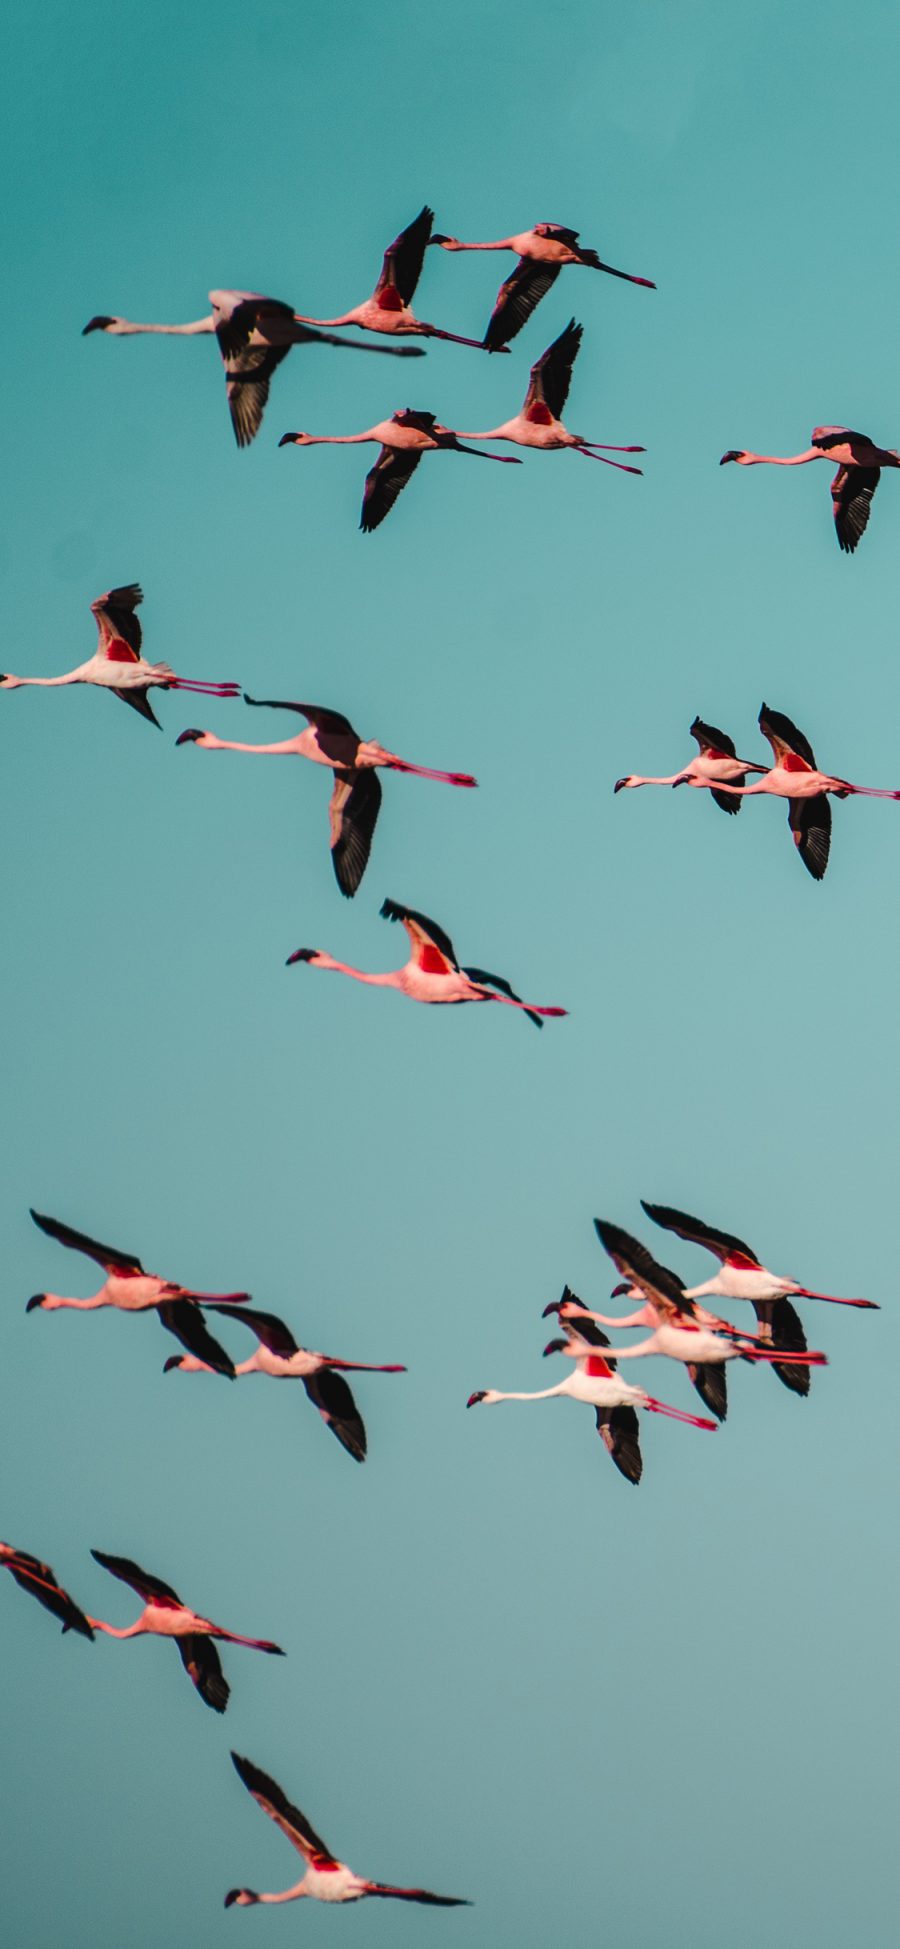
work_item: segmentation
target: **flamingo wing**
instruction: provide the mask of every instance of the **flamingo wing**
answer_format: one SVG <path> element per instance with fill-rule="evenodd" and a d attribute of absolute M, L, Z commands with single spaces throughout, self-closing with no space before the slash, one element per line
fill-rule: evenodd
<path fill-rule="evenodd" d="M 656 1308 L 664 1319 L 671 1320 L 681 1315 L 694 1313 L 693 1303 L 686 1298 L 681 1283 L 673 1272 L 656 1262 L 644 1246 L 621 1228 L 606 1221 L 595 1219 L 594 1223 L 598 1238 L 622 1276 L 639 1289 Z"/>
<path fill-rule="evenodd" d="M 221 1313 L 225 1318 L 237 1319 L 255 1333 L 258 1341 L 276 1355 L 286 1359 L 299 1351 L 298 1345 L 287 1326 L 277 1316 L 230 1303 L 222 1306 L 211 1302 L 206 1310 Z"/>
<path fill-rule="evenodd" d="M 561 1300 L 558 1317 L 567 1335 L 572 1342 L 579 1342 L 587 1349 L 602 1351 L 611 1373 L 616 1371 L 616 1360 L 609 1351 L 611 1344 L 608 1336 L 598 1324 L 589 1317 L 564 1311 L 568 1306 L 581 1307 L 582 1303 L 569 1287 L 565 1286 Z"/>
<path fill-rule="evenodd" d="M 218 292 L 213 300 L 216 337 L 222 358 L 226 365 L 248 346 L 255 330 L 268 320 L 294 323 L 294 312 L 290 305 L 257 293 L 239 292 Z"/>
<path fill-rule="evenodd" d="M 759 1340 L 773 1349 L 796 1353 L 807 1352 L 808 1344 L 802 1323 L 794 1307 L 786 1297 L 771 1301 L 757 1302 L 754 1308 L 760 1328 Z M 807 1396 L 810 1388 L 810 1369 L 802 1364 L 792 1362 L 784 1364 L 772 1362 L 773 1370 L 785 1387 L 803 1397 Z"/>
<path fill-rule="evenodd" d="M 98 625 L 98 653 L 108 660 L 123 662 L 140 661 L 143 629 L 135 612 L 143 599 L 143 591 L 137 583 L 112 589 L 96 599 L 90 607 Z"/>
<path fill-rule="evenodd" d="M 7 1567 L 20 1587 L 28 1591 L 50 1612 L 62 1622 L 63 1633 L 73 1629 L 90 1640 L 94 1640 L 94 1632 L 86 1616 L 59 1584 L 51 1567 L 31 1554 L 0 1543 L 0 1567 Z"/>
<path fill-rule="evenodd" d="M 132 1560 L 92 1549 L 91 1554 L 96 1561 L 118 1579 L 129 1584 L 145 1602 L 183 1608 L 181 1600 L 173 1588 L 161 1580 L 143 1570 Z"/>
<path fill-rule="evenodd" d="M 155 1308 L 161 1323 L 187 1350 L 223 1376 L 233 1379 L 235 1375 L 233 1362 L 227 1353 L 208 1331 L 200 1305 L 186 1298 L 163 1301 Z M 229 1308 L 232 1313 L 237 1309 Z"/>
<path fill-rule="evenodd" d="M 343 1447 L 359 1462 L 366 1460 L 367 1448 L 366 1431 L 349 1386 L 341 1375 L 328 1368 L 324 1368 L 304 1378 L 304 1386 L 308 1397 Z"/>
<path fill-rule="evenodd" d="M 638 1416 L 634 1408 L 628 1405 L 622 1405 L 611 1408 L 597 1407 L 596 1412 L 597 1430 L 614 1464 L 628 1481 L 636 1485 L 640 1482 L 643 1470 L 643 1462 L 640 1448 Z"/>
<path fill-rule="evenodd" d="M 726 1372 L 724 1363 L 701 1364 L 695 1363 L 686 1363 L 689 1377 L 695 1389 L 706 1406 L 719 1422 L 724 1422 L 727 1415 L 727 1389 Z"/>
<path fill-rule="evenodd" d="M 332 864 L 340 890 L 348 899 L 356 893 L 367 866 L 382 799 L 382 788 L 374 768 L 359 770 L 335 769 L 333 790 L 329 807 Z"/>
<path fill-rule="evenodd" d="M 368 533 L 375 530 L 390 512 L 401 491 L 405 488 L 421 459 L 421 451 L 404 450 L 383 446 L 375 463 L 366 476 L 359 528 Z"/>
<path fill-rule="evenodd" d="M 211 1638 L 204 1634 L 187 1634 L 176 1637 L 175 1642 L 185 1670 L 205 1704 L 217 1712 L 224 1713 L 230 1696 L 230 1687 L 225 1678 L 218 1652 Z"/>
<path fill-rule="evenodd" d="M 31 1209 L 30 1216 L 39 1228 L 62 1245 L 80 1252 L 94 1260 L 109 1275 L 144 1275 L 144 1269 L 139 1259 L 127 1253 L 102 1244 L 77 1230 Z"/>
<path fill-rule="evenodd" d="M 402 923 L 409 937 L 414 965 L 427 972 L 438 973 L 461 972 L 451 940 L 442 928 L 422 914 L 386 898 L 380 910 L 381 917 Z"/>
<path fill-rule="evenodd" d="M 561 267 L 555 264 L 521 258 L 512 273 L 501 285 L 485 335 L 484 343 L 490 351 L 498 351 L 507 344 L 525 325 L 537 305 L 552 288 Z"/>
<path fill-rule="evenodd" d="M 481 985 L 495 988 L 515 1001 L 521 1003 L 521 999 L 506 980 L 481 969 L 467 967 L 462 970 L 469 979 Z M 543 1018 L 532 1009 L 524 1008 L 523 1013 L 539 1028 L 543 1028 Z"/>
<path fill-rule="evenodd" d="M 675 1209 L 641 1200 L 642 1208 L 653 1222 L 689 1242 L 697 1243 L 715 1255 L 723 1264 L 737 1254 L 753 1267 L 761 1266 L 758 1256 L 741 1240 L 735 1236 L 716 1229 Z"/>
<path fill-rule="evenodd" d="M 790 828 L 803 863 L 814 879 L 821 880 L 826 870 L 830 849 L 832 818 L 830 804 L 826 794 L 820 794 L 808 799 L 791 799 L 788 803 L 788 815 Z"/>
<path fill-rule="evenodd" d="M 389 295 L 398 297 L 404 307 L 410 305 L 421 274 L 425 252 L 430 240 L 435 212 L 424 205 L 417 217 L 394 239 L 385 252 L 381 271 L 374 295 L 377 302 Z"/>
<path fill-rule="evenodd" d="M 264 1813 L 270 1817 L 306 1861 L 314 1865 L 320 1862 L 334 1862 L 335 1858 L 304 1816 L 288 1799 L 275 1781 L 251 1761 L 232 1751 L 231 1758 L 240 1779 Z"/>
<path fill-rule="evenodd" d="M 880 479 L 880 467 L 841 466 L 833 477 L 831 491 L 834 520 L 839 546 L 843 552 L 854 552 L 867 526 L 872 500 Z"/>
<path fill-rule="evenodd" d="M 344 714 L 322 706 L 283 700 L 256 700 L 244 691 L 243 700 L 247 705 L 293 711 L 306 717 L 316 731 L 320 750 L 336 764 L 348 767 L 353 766 L 360 741 L 358 734 Z"/>
<path fill-rule="evenodd" d="M 736 750 L 733 740 L 722 731 L 695 716 L 690 728 L 690 733 L 696 741 L 702 755 L 736 757 Z"/>
<path fill-rule="evenodd" d="M 802 761 L 794 769 L 816 769 L 816 762 L 812 748 L 807 738 L 785 714 L 771 709 L 764 703 L 761 707 L 758 719 L 760 729 L 772 748 L 776 765 L 783 766 L 786 758 Z"/>
<path fill-rule="evenodd" d="M 546 408 L 556 421 L 561 419 L 570 386 L 574 362 L 579 350 L 584 328 L 571 319 L 560 335 L 544 352 L 531 368 L 529 386 L 523 410 L 525 417 L 530 417 L 532 407 Z"/>
<path fill-rule="evenodd" d="M 227 399 L 236 442 L 242 449 L 250 444 L 259 430 L 268 399 L 271 379 L 275 371 L 291 349 L 290 344 L 280 345 L 246 346 L 225 356 Z"/>

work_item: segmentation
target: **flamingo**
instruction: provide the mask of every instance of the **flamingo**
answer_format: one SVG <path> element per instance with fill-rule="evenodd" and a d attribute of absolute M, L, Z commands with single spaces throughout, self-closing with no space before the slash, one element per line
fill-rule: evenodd
<path fill-rule="evenodd" d="M 451 941 L 443 929 L 420 913 L 386 898 L 380 910 L 382 918 L 403 923 L 411 944 L 410 959 L 403 968 L 378 974 L 363 972 L 315 949 L 303 948 L 289 956 L 286 965 L 301 963 L 344 974 L 367 984 L 395 988 L 413 1000 L 429 1003 L 502 1002 L 520 1009 L 541 1029 L 544 1017 L 566 1016 L 567 1010 L 523 1002 L 506 981 L 481 969 L 460 967 Z"/>
<path fill-rule="evenodd" d="M 194 728 L 183 731 L 176 744 L 194 743 L 202 749 L 242 751 L 267 755 L 297 755 L 332 769 L 334 784 L 330 805 L 331 853 L 336 878 L 342 893 L 351 898 L 360 885 L 368 860 L 383 791 L 374 768 L 385 767 L 463 787 L 474 787 L 478 782 L 468 774 L 440 772 L 408 763 L 373 741 L 363 741 L 343 714 L 315 705 L 269 700 L 255 700 L 245 693 L 244 700 L 248 705 L 296 712 L 307 718 L 309 727 L 290 739 L 270 744 L 256 745 L 223 740 L 208 732 Z"/>
<path fill-rule="evenodd" d="M 31 1594 L 62 1623 L 63 1634 L 71 1630 L 93 1641 L 94 1631 L 88 1619 L 69 1594 L 59 1583 L 51 1567 L 34 1556 L 7 1543 L 0 1541 L 0 1567 L 8 1568 L 16 1582 Z"/>
<path fill-rule="evenodd" d="M 132 584 L 109 590 L 90 605 L 98 627 L 98 646 L 93 656 L 75 669 L 56 677 L 23 677 L 7 674 L 0 677 L 0 687 L 9 690 L 25 686 L 53 687 L 78 683 L 87 683 L 106 688 L 160 729 L 147 694 L 151 688 L 174 689 L 218 697 L 231 697 L 239 694 L 240 686 L 234 683 L 215 684 L 178 678 L 167 663 L 148 664 L 141 654 L 142 626 L 135 612 L 144 598 L 140 585 Z"/>
<path fill-rule="evenodd" d="M 900 468 L 900 451 L 877 447 L 866 435 L 838 426 L 824 426 L 813 429 L 810 448 L 796 455 L 784 457 L 761 455 L 745 450 L 729 450 L 722 457 L 720 465 L 732 462 L 745 466 L 763 464 L 798 466 L 820 459 L 839 463 L 831 484 L 832 507 L 837 538 L 842 552 L 854 552 L 867 526 L 872 500 L 879 481 L 882 467 Z"/>
<path fill-rule="evenodd" d="M 210 1302 L 233 1305 L 250 1299 L 247 1293 L 221 1294 L 201 1293 L 156 1276 L 146 1274 L 138 1257 L 103 1244 L 65 1224 L 31 1210 L 31 1217 L 41 1230 L 65 1247 L 79 1251 L 99 1264 L 107 1275 L 103 1287 L 89 1298 L 64 1297 L 50 1292 L 35 1294 L 29 1300 L 25 1311 L 62 1309 L 93 1310 L 110 1306 L 129 1313 L 155 1309 L 162 1325 L 214 1371 L 233 1379 L 234 1369 L 230 1358 L 207 1331 L 200 1306 Z"/>
<path fill-rule="evenodd" d="M 600 260 L 595 251 L 579 245 L 579 233 L 556 223 L 542 222 L 525 232 L 492 242 L 466 243 L 445 234 L 432 234 L 431 243 L 449 251 L 479 251 L 512 250 L 520 259 L 515 269 L 500 287 L 483 342 L 489 351 L 501 351 L 524 325 L 538 303 L 550 289 L 564 265 L 582 265 L 649 288 L 656 288 L 652 281 L 617 270 Z"/>
<path fill-rule="evenodd" d="M 479 340 L 448 332 L 415 318 L 410 305 L 421 275 L 425 251 L 430 241 L 434 212 L 425 205 L 416 218 L 394 239 L 385 252 L 379 278 L 372 296 L 340 316 L 332 319 L 303 318 L 304 323 L 319 326 L 353 326 L 380 334 L 437 338 L 481 349 L 488 349 Z"/>
<path fill-rule="evenodd" d="M 118 1628 L 93 1616 L 89 1621 L 94 1628 L 114 1638 L 127 1639 L 146 1634 L 174 1637 L 185 1670 L 206 1705 L 221 1713 L 226 1709 L 230 1693 L 213 1640 L 242 1645 L 275 1655 L 284 1655 L 282 1648 L 273 1642 L 236 1635 L 220 1627 L 183 1604 L 175 1591 L 159 1578 L 145 1572 L 132 1560 L 92 1549 L 91 1556 L 114 1576 L 130 1585 L 146 1603 L 138 1619 L 127 1628 Z"/>
<path fill-rule="evenodd" d="M 251 1357 L 235 1365 L 235 1376 L 258 1373 L 284 1379 L 301 1378 L 309 1399 L 345 1449 L 357 1462 L 365 1462 L 367 1451 L 366 1431 L 348 1384 L 341 1378 L 344 1371 L 406 1373 L 406 1366 L 348 1362 L 300 1347 L 285 1323 L 273 1314 L 231 1306 L 220 1308 L 214 1305 L 212 1309 L 239 1320 L 255 1333 L 258 1344 Z M 203 1360 L 192 1355 L 169 1357 L 163 1371 L 202 1372 L 212 1371 Z"/>
<path fill-rule="evenodd" d="M 685 783 L 697 789 L 709 789 L 714 802 L 726 813 L 732 814 L 740 811 L 741 799 L 716 788 L 714 780 L 724 780 L 743 785 L 749 772 L 764 773 L 765 767 L 737 758 L 734 743 L 728 735 L 696 716 L 689 728 L 699 747 L 699 755 L 680 771 L 666 777 L 653 777 L 634 774 L 625 775 L 616 781 L 613 792 L 648 785 L 679 785 Z"/>
<path fill-rule="evenodd" d="M 483 454 L 480 450 L 463 445 L 453 431 L 440 424 L 431 413 L 409 408 L 396 411 L 388 421 L 383 421 L 360 433 L 343 436 L 313 436 L 303 432 L 284 433 L 278 445 L 351 444 L 378 443 L 381 449 L 374 465 L 366 477 L 360 522 L 362 532 L 372 532 L 387 516 L 418 465 L 423 453 L 431 451 L 455 451 L 508 464 L 521 464 L 516 457 Z"/>
<path fill-rule="evenodd" d="M 896 800 L 900 799 L 900 791 L 859 786 L 819 770 L 809 741 L 787 716 L 762 704 L 758 720 L 761 731 L 772 747 L 775 762 L 753 786 L 722 783 L 723 793 L 743 796 L 769 794 L 789 800 L 789 824 L 802 861 L 814 879 L 821 880 L 827 867 L 831 835 L 831 811 L 827 796 L 828 792 L 841 799 L 855 795 L 874 796 Z"/>
<path fill-rule="evenodd" d="M 633 474 L 640 474 L 642 469 L 606 459 L 606 454 L 592 450 L 605 443 L 591 442 L 567 431 L 560 417 L 568 395 L 573 365 L 580 349 L 583 327 L 572 319 L 555 341 L 549 346 L 531 368 L 529 385 L 521 411 L 512 419 L 486 432 L 461 432 L 460 437 L 467 440 L 499 439 L 547 451 L 570 449 Z M 607 447 L 608 452 L 645 452 L 643 446 Z"/>
<path fill-rule="evenodd" d="M 399 1887 L 363 1879 L 335 1858 L 300 1811 L 291 1804 L 275 1781 L 248 1759 L 232 1751 L 231 1756 L 237 1774 L 258 1805 L 275 1823 L 304 1859 L 306 1870 L 300 1882 L 280 1893 L 259 1893 L 247 1888 L 233 1888 L 226 1894 L 224 1907 L 279 1903 L 306 1897 L 328 1902 L 351 1902 L 367 1897 L 388 1897 L 421 1904 L 441 1906 L 472 1905 L 464 1899 L 441 1896 L 420 1888 Z"/>
<path fill-rule="evenodd" d="M 254 292 L 215 290 L 209 293 L 212 311 L 200 319 L 182 324 L 145 324 L 107 315 L 95 315 L 82 330 L 85 336 L 99 329 L 111 337 L 145 333 L 195 336 L 215 333 L 225 369 L 228 406 L 238 447 L 247 447 L 258 432 L 266 405 L 272 376 L 293 345 L 321 343 L 361 351 L 386 353 L 402 357 L 423 357 L 422 349 L 364 346 L 347 339 L 314 331 L 300 321 L 290 305 Z"/>

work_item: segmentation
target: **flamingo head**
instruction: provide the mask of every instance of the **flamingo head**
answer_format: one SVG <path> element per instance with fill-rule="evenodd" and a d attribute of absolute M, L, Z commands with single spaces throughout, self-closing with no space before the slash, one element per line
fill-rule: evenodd
<path fill-rule="evenodd" d="M 732 462 L 742 464 L 745 459 L 745 454 L 744 450 L 729 450 L 722 456 L 719 464 L 722 465 Z"/>
<path fill-rule="evenodd" d="M 280 448 L 290 444 L 303 445 L 313 444 L 313 436 L 301 431 L 283 433 L 278 443 Z"/>
<path fill-rule="evenodd" d="M 47 1295 L 42 1293 L 38 1293 L 29 1298 L 26 1307 L 26 1312 L 29 1313 L 35 1310 L 44 1308 L 47 1299 Z"/>
<path fill-rule="evenodd" d="M 543 1350 L 543 1356 L 546 1357 L 554 1353 L 558 1353 L 567 1351 L 568 1344 L 567 1340 L 560 1338 L 549 1341 Z"/>
<path fill-rule="evenodd" d="M 116 327 L 119 321 L 114 317 L 107 315 L 96 315 L 91 318 L 83 329 L 82 335 L 87 335 L 97 330 L 107 331 Z"/>
<path fill-rule="evenodd" d="M 611 1290 L 610 1298 L 616 1298 L 628 1295 L 631 1291 L 631 1287 L 628 1281 L 621 1281 Z"/>
<path fill-rule="evenodd" d="M 164 1374 L 176 1369 L 181 1369 L 183 1364 L 182 1357 L 173 1355 L 166 1359 L 163 1369 Z"/>
<path fill-rule="evenodd" d="M 480 1390 L 472 1393 L 468 1399 L 466 1405 L 468 1409 L 475 1405 L 487 1402 L 489 1403 L 493 1397 L 491 1390 Z"/>
<path fill-rule="evenodd" d="M 230 1889 L 223 1901 L 226 1908 L 236 1904 L 243 1906 L 252 1905 L 258 1903 L 260 1898 L 256 1892 L 249 1889 Z"/>
<path fill-rule="evenodd" d="M 196 728 L 188 728 L 183 731 L 175 741 L 178 746 L 191 742 L 200 743 L 208 734 L 203 730 Z"/>
<path fill-rule="evenodd" d="M 456 239 L 443 233 L 433 233 L 429 239 L 429 246 L 438 246 L 451 251 L 459 250 L 460 246 L 459 240 Z"/>
<path fill-rule="evenodd" d="M 302 948 L 297 950 L 288 957 L 285 965 L 289 966 L 298 963 L 306 963 L 315 964 L 320 958 L 320 951 L 308 948 Z"/>
<path fill-rule="evenodd" d="M 630 787 L 632 783 L 633 775 L 625 775 L 616 781 L 614 787 L 614 793 L 618 793 L 619 791 Z"/>
<path fill-rule="evenodd" d="M 559 1315 L 563 1302 L 557 1301 L 548 1304 L 543 1310 L 541 1317 L 546 1318 L 552 1315 Z"/>
<path fill-rule="evenodd" d="M 1 674 L 0 677 L 0 688 L 5 688 L 10 689 L 20 687 L 22 680 L 14 675 Z"/>

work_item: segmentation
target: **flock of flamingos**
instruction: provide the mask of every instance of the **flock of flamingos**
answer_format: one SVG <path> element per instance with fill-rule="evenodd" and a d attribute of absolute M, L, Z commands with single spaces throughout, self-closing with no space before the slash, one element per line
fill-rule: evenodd
<path fill-rule="evenodd" d="M 569 1288 L 549 1308 L 561 1332 L 543 1350 L 570 1363 L 561 1383 L 532 1393 L 473 1392 L 467 1406 L 567 1396 L 594 1409 L 598 1433 L 620 1475 L 636 1486 L 642 1474 L 638 1410 L 714 1432 L 727 1413 L 726 1365 L 733 1360 L 770 1367 L 786 1387 L 802 1397 L 826 1355 L 809 1347 L 794 1299 L 872 1308 L 875 1302 L 820 1292 L 769 1270 L 742 1239 L 664 1205 L 643 1205 L 651 1222 L 715 1256 L 717 1274 L 691 1289 L 618 1225 L 597 1219 L 596 1234 L 620 1276 L 612 1294 L 633 1301 L 633 1311 L 611 1316 L 585 1307 Z M 503 354 L 566 267 L 586 267 L 653 288 L 649 281 L 612 268 L 579 243 L 576 231 L 548 222 L 493 242 L 469 243 L 432 231 L 433 212 L 426 206 L 387 249 L 373 296 L 330 319 L 313 319 L 259 293 L 213 290 L 210 314 L 184 325 L 142 324 L 106 315 L 91 318 L 85 333 L 216 335 L 225 370 L 227 399 L 237 444 L 246 447 L 259 431 L 273 374 L 293 345 L 319 343 L 416 358 L 420 347 L 365 346 L 319 329 L 349 327 L 390 338 L 444 339 Z M 139 1259 L 33 1210 L 34 1223 L 52 1240 L 93 1260 L 104 1274 L 99 1291 L 84 1299 L 45 1291 L 28 1300 L 28 1311 L 115 1309 L 156 1315 L 186 1351 L 165 1361 L 165 1371 L 298 1378 L 324 1423 L 356 1462 L 365 1461 L 368 1438 L 346 1372 L 404 1373 L 398 1364 L 371 1366 L 304 1348 L 281 1318 L 255 1309 L 246 1293 L 205 1293 L 145 1271 Z M 360 527 L 370 532 L 384 520 L 426 452 L 445 451 L 519 464 L 464 443 L 490 440 L 550 451 L 571 450 L 634 474 L 641 470 L 607 456 L 644 449 L 607 446 L 568 431 L 561 419 L 583 334 L 573 318 L 534 363 L 520 413 L 487 431 L 454 431 L 419 409 L 402 409 L 358 434 L 284 433 L 279 445 L 376 444 L 380 452 L 365 481 Z M 699 753 L 669 777 L 623 776 L 614 790 L 660 785 L 706 788 L 721 811 L 736 814 L 744 797 L 768 794 L 787 800 L 790 830 L 805 868 L 820 880 L 828 863 L 831 820 L 829 796 L 900 796 L 820 771 L 806 736 L 783 714 L 763 704 L 758 724 L 773 753 L 771 766 L 738 756 L 730 736 L 696 717 L 690 728 Z M 300 715 L 305 726 L 289 739 L 251 745 L 190 727 L 176 741 L 203 749 L 303 757 L 331 770 L 330 849 L 337 884 L 346 897 L 355 895 L 367 866 L 381 801 L 380 770 L 401 772 L 469 789 L 475 778 L 416 765 L 357 733 L 345 715 L 313 704 L 245 696 L 246 705 Z M 71 1632 L 127 1639 L 146 1633 L 173 1638 L 186 1671 L 204 1703 L 221 1714 L 230 1698 L 215 1640 L 280 1655 L 278 1644 L 225 1630 L 185 1604 L 170 1586 L 129 1559 L 93 1550 L 95 1562 L 134 1590 L 144 1606 L 135 1622 L 121 1628 L 85 1613 L 36 1555 L 0 1542 L 0 1564 Z M 311 947 L 297 948 L 288 963 L 332 970 L 426 1003 L 498 1002 L 523 1012 L 536 1027 L 565 1009 L 523 1001 L 504 977 L 459 962 L 447 932 L 422 914 L 388 899 L 380 912 L 405 928 L 411 949 L 404 967 L 384 973 L 363 972 Z M 0 677 L 0 689 L 87 683 L 106 688 L 157 726 L 149 694 L 155 689 L 235 699 L 239 684 L 188 679 L 143 657 L 139 585 L 114 587 L 92 603 L 99 638 L 93 657 L 59 677 Z M 302 1896 L 339 1903 L 379 1896 L 441 1906 L 463 1905 L 460 1898 L 364 1879 L 336 1858 L 272 1778 L 236 1752 L 231 1756 L 241 1782 L 303 1857 L 304 1876 L 281 1894 L 234 1888 L 225 1906 L 289 1901 Z M 429 245 L 452 251 L 513 251 L 518 263 L 501 286 L 483 338 L 467 338 L 416 318 L 411 307 Z M 825 458 L 838 465 L 831 490 L 838 545 L 853 553 L 863 533 L 882 467 L 900 467 L 900 455 L 846 428 L 822 427 L 806 451 L 784 458 L 731 449 L 721 462 L 794 466 Z M 621 1379 L 619 1361 L 660 1355 L 683 1365 L 708 1414 L 692 1415 Z M 249 1357 L 236 1362 L 210 1331 L 208 1315 L 240 1325 L 256 1342 Z M 733 1325 L 705 1305 L 712 1298 L 751 1304 L 755 1330 Z M 605 1328 L 646 1327 L 646 1337 L 613 1351 Z"/>

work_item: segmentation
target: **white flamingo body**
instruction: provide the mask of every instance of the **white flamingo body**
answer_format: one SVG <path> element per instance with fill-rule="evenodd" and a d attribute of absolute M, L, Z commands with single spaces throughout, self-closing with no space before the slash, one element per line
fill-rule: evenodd
<path fill-rule="evenodd" d="M 25 677 L 8 674 L 0 676 L 0 689 L 12 690 L 21 687 L 56 687 L 83 683 L 108 689 L 159 728 L 147 694 L 153 687 L 182 690 L 219 697 L 238 695 L 239 687 L 236 683 L 211 683 L 178 677 L 167 663 L 150 664 L 142 655 L 142 628 L 136 610 L 144 598 L 139 584 L 117 587 L 98 597 L 90 607 L 98 626 L 98 646 L 93 656 L 71 671 L 52 677 Z"/>
<path fill-rule="evenodd" d="M 667 776 L 625 775 L 616 781 L 614 792 L 648 785 L 675 786 L 686 784 L 695 789 L 709 789 L 716 804 L 725 812 L 733 814 L 740 810 L 741 797 L 717 790 L 717 786 L 733 784 L 743 785 L 749 772 L 762 773 L 765 768 L 740 759 L 737 755 L 733 742 L 727 734 L 695 717 L 689 730 L 699 746 L 698 755 L 678 772 Z"/>
<path fill-rule="evenodd" d="M 539 1028 L 543 1018 L 565 1016 L 565 1009 L 523 1002 L 503 979 L 480 969 L 460 967 L 451 941 L 442 928 L 422 914 L 386 899 L 381 908 L 382 917 L 403 923 L 411 944 L 410 960 L 403 968 L 382 973 L 365 973 L 316 949 L 299 949 L 288 958 L 287 966 L 298 963 L 342 973 L 366 984 L 397 989 L 411 999 L 428 1004 L 449 1004 L 496 1001 L 522 1009 Z"/>
<path fill-rule="evenodd" d="M 897 450 L 880 448 L 867 436 L 844 427 L 823 426 L 813 429 L 810 448 L 793 456 L 773 456 L 757 454 L 747 450 L 730 450 L 723 455 L 719 465 L 734 463 L 744 466 L 763 464 L 789 467 L 803 465 L 822 459 L 838 465 L 831 486 L 833 515 L 838 542 L 842 552 L 854 553 L 868 522 L 871 503 L 880 478 L 881 468 L 900 468 L 900 454 Z"/>
<path fill-rule="evenodd" d="M 846 1298 L 811 1290 L 792 1278 L 774 1274 L 764 1266 L 752 1249 L 736 1236 L 709 1226 L 680 1211 L 642 1200 L 643 1209 L 654 1222 L 689 1242 L 698 1244 L 715 1256 L 720 1262 L 718 1273 L 714 1277 L 693 1288 L 684 1289 L 687 1298 L 717 1295 L 750 1302 L 758 1308 L 767 1308 L 774 1302 L 792 1296 L 826 1301 L 868 1310 L 878 1310 L 876 1302 L 861 1298 Z"/>
<path fill-rule="evenodd" d="M 461 431 L 460 438 L 479 440 L 498 439 L 544 451 L 575 450 L 595 459 L 605 459 L 605 455 L 592 450 L 605 443 L 592 442 L 567 430 L 560 417 L 568 394 L 573 366 L 580 347 L 583 329 L 573 318 L 559 336 L 532 366 L 525 400 L 519 415 L 495 428 L 480 432 Z M 605 462 L 624 471 L 640 473 L 641 469 L 613 461 Z M 642 446 L 608 448 L 612 451 L 644 452 Z"/>
<path fill-rule="evenodd" d="M 486 350 L 479 340 L 459 336 L 416 318 L 411 303 L 421 273 L 425 250 L 430 240 L 434 213 L 425 205 L 418 216 L 392 242 L 385 253 L 377 285 L 371 296 L 339 316 L 327 320 L 300 315 L 305 323 L 317 326 L 354 326 L 365 331 L 393 336 L 418 336 L 443 339 Z"/>

